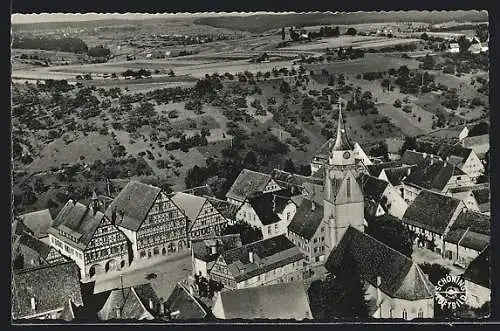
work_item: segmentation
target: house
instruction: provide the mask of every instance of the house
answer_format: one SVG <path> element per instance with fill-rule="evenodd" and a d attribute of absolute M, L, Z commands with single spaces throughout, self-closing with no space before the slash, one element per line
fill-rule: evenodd
<path fill-rule="evenodd" d="M 395 160 L 393 161 L 383 162 L 366 166 L 366 169 L 369 174 L 375 177 L 379 177 L 383 169 L 390 168 L 398 167 L 402 166 L 402 162 L 399 160 Z"/>
<path fill-rule="evenodd" d="M 237 221 L 242 221 L 261 230 L 264 239 L 285 234 L 287 230 L 288 225 L 295 214 L 297 205 L 291 200 L 291 192 L 287 189 L 264 193 L 255 193 L 246 198 L 244 202 L 241 206 L 236 215 Z"/>
<path fill-rule="evenodd" d="M 483 159 L 490 148 L 490 143 L 489 145 L 490 138 L 489 134 L 483 134 L 485 135 L 473 136 L 469 136 L 465 138 L 461 141 L 461 143 L 463 147 L 472 149 L 480 159 Z"/>
<path fill-rule="evenodd" d="M 81 291 L 80 287 L 78 266 L 73 261 L 60 263 L 43 265 L 37 267 L 18 270 L 13 270 L 12 281 L 12 306 L 11 311 L 13 320 L 26 319 L 59 319 L 66 303 L 70 301 L 77 306 L 81 306 L 83 304 Z"/>
<path fill-rule="evenodd" d="M 181 192 L 178 192 L 171 196 L 173 203 L 179 207 L 187 217 L 188 223 L 188 240 L 194 239 L 209 235 L 220 235 L 222 231 L 228 224 L 228 220 L 212 204 L 208 198 Z"/>
<path fill-rule="evenodd" d="M 238 176 L 226 195 L 228 201 L 237 205 L 241 205 L 247 197 L 258 192 L 264 193 L 278 191 L 282 189 L 272 178 L 270 175 L 261 173 L 247 169 L 243 169 Z"/>
<path fill-rule="evenodd" d="M 406 166 L 390 167 L 382 169 L 378 177 L 378 178 L 389 182 L 399 193 L 402 198 L 404 191 L 404 185 L 403 181 L 409 176 L 412 170 L 415 165 L 410 166 Z"/>
<path fill-rule="evenodd" d="M 52 216 L 48 208 L 44 210 L 37 211 L 20 215 L 19 218 L 25 226 L 29 228 L 37 238 L 43 238 L 48 236 L 48 229 L 52 226 L 53 220 Z"/>
<path fill-rule="evenodd" d="M 387 147 L 387 151 L 389 160 L 399 160 L 401 157 L 401 150 L 406 140 L 402 137 L 392 137 L 390 138 L 386 138 L 385 141 Z"/>
<path fill-rule="evenodd" d="M 489 184 L 487 186 L 477 187 L 473 188 L 472 191 L 477 202 L 478 206 L 480 212 L 486 214 L 486 215 L 490 215 L 491 203 L 490 199 L 491 199 Z"/>
<path fill-rule="evenodd" d="M 467 186 L 472 184 L 470 177 L 452 163 L 440 160 L 439 157 L 432 155 L 428 156 L 424 154 L 425 156 L 423 161 L 419 162 L 415 167 L 411 169 L 410 173 L 403 181 L 403 199 L 409 203 L 413 201 L 422 189 L 431 190 L 442 193 L 446 193 L 453 188 L 463 186 Z"/>
<path fill-rule="evenodd" d="M 124 269 L 130 264 L 127 238 L 117 227 L 112 220 L 110 220 L 99 210 L 99 207 L 95 200 L 87 206 L 73 200 L 69 200 L 61 210 L 54 221 L 52 226 L 49 230 L 49 235 L 50 245 L 60 252 L 63 255 L 75 261 L 80 269 L 82 281 L 86 281 L 96 276 L 109 272 Z"/>
<path fill-rule="evenodd" d="M 463 187 L 459 187 L 454 189 L 453 189 L 447 194 L 449 195 L 456 199 L 463 201 L 465 205 L 469 210 L 478 212 L 480 211 L 478 202 L 477 201 L 475 196 L 472 191 L 469 187 L 461 188 Z"/>
<path fill-rule="evenodd" d="M 187 234 L 188 221 L 186 216 L 167 194 L 157 187 L 132 180 L 123 188 L 106 210 L 105 214 L 109 219 L 114 220 L 119 229 L 125 234 L 131 243 L 133 259 L 138 260 L 160 256 L 175 255 L 189 251 Z"/>
<path fill-rule="evenodd" d="M 99 319 L 104 321 L 111 320 L 151 320 L 159 318 L 163 314 L 161 300 L 159 299 L 150 283 L 139 285 L 129 287 L 116 289 L 110 291 L 109 295 L 104 305 L 97 315 Z"/>
<path fill-rule="evenodd" d="M 209 237 L 201 239 L 196 239 L 191 242 L 192 266 L 193 275 L 200 275 L 208 279 L 208 272 L 213 266 L 220 255 L 225 251 L 241 247 L 242 245 L 241 239 L 239 233 L 215 237 Z"/>
<path fill-rule="evenodd" d="M 464 202 L 469 210 L 476 211 L 480 212 L 484 214 L 489 215 L 490 207 L 490 194 L 489 183 L 484 183 L 480 184 L 476 184 L 469 186 L 459 187 L 453 188 L 449 190 L 448 195 L 460 200 L 464 201 Z"/>
<path fill-rule="evenodd" d="M 470 264 L 461 277 L 464 279 L 467 292 L 467 304 L 475 308 L 478 308 L 491 301 L 491 276 L 490 255 L 491 253 L 490 246 L 487 246 Z"/>
<path fill-rule="evenodd" d="M 449 53 L 459 53 L 460 51 L 459 44 L 457 43 L 450 43 L 450 48 L 448 50 Z"/>
<path fill-rule="evenodd" d="M 238 289 L 265 285 L 302 279 L 304 256 L 301 252 L 292 242 L 283 235 L 281 236 L 273 237 L 248 244 L 241 247 L 229 250 L 220 255 L 212 268 L 209 272 L 209 278 L 220 283 L 227 289 Z"/>
<path fill-rule="evenodd" d="M 67 262 L 68 260 L 54 248 L 28 233 L 18 235 L 12 246 L 12 251 L 13 269 L 20 269 L 37 267 L 41 265 L 51 264 L 63 262 Z"/>
<path fill-rule="evenodd" d="M 242 319 L 246 320 L 271 319 L 283 319 L 300 321 L 306 319 L 311 319 L 312 315 L 307 294 L 305 290 L 304 285 L 300 282 L 292 282 L 288 283 L 280 283 L 271 285 L 220 292 L 217 296 L 212 311 L 215 317 L 219 319 Z"/>
<path fill-rule="evenodd" d="M 401 219 L 408 207 L 408 205 L 401 196 L 399 192 L 394 188 L 390 182 L 365 174 L 360 174 L 358 177 L 358 181 L 362 189 L 365 201 L 373 201 L 379 210 L 379 206 L 389 214 Z"/>
<path fill-rule="evenodd" d="M 403 223 L 416 235 L 416 243 L 440 254 L 444 254 L 444 237 L 446 237 L 451 227 L 465 207 L 465 204 L 461 201 L 448 196 L 427 190 L 422 190 L 416 198 L 414 202 L 410 204 L 402 219 Z"/>
<path fill-rule="evenodd" d="M 366 298 L 369 302 L 370 315 L 375 318 L 402 318 L 406 320 L 417 318 L 434 318 L 434 287 L 416 263 L 408 257 L 366 234 L 353 228 L 349 227 L 338 245 L 330 254 L 325 264 L 326 269 L 334 275 L 342 269 L 342 262 L 346 256 L 350 256 L 359 272 L 361 280 L 365 283 Z"/>
<path fill-rule="evenodd" d="M 170 320 L 200 320 L 205 319 L 208 315 L 207 309 L 182 283 L 177 283 L 174 289 L 164 304 L 164 311 L 165 319 Z"/>
<path fill-rule="evenodd" d="M 484 173 L 485 169 L 481 161 L 476 154 L 472 149 L 463 147 L 460 145 L 442 145 L 438 152 L 438 156 L 442 159 L 453 164 L 469 176 L 473 181 L 477 178 Z"/>
<path fill-rule="evenodd" d="M 22 221 L 22 220 L 18 218 L 14 218 L 14 219 L 11 224 L 11 241 L 12 243 L 20 236 L 26 233 L 31 234 L 29 235 L 34 235 L 33 231 L 26 226 Z"/>
<path fill-rule="evenodd" d="M 323 219 L 324 213 L 322 205 L 312 200 L 305 199 L 298 208 L 288 227 L 287 238 L 298 247 L 305 257 L 305 261 L 310 264 L 323 264 L 327 255 L 330 250 L 328 234 L 328 224 Z"/>
<path fill-rule="evenodd" d="M 452 261 L 456 264 L 465 268 L 473 260 L 489 245 L 491 237 L 491 222 L 489 216 L 476 212 L 464 209 L 459 215 L 444 238 L 445 243 L 444 247 L 444 257 Z"/>

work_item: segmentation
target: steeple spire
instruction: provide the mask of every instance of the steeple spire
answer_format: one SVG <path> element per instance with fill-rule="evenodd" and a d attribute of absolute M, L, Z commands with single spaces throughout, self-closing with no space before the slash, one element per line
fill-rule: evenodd
<path fill-rule="evenodd" d="M 352 147 L 345 130 L 344 125 L 342 114 L 342 106 L 340 98 L 339 99 L 339 111 L 338 122 L 336 138 L 335 142 L 332 148 L 332 150 L 337 151 L 348 150 L 352 150 Z"/>

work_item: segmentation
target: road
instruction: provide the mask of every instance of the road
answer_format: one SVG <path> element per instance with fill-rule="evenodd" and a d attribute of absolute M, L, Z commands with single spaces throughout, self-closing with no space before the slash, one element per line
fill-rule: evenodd
<path fill-rule="evenodd" d="M 147 283 L 151 283 L 158 296 L 166 300 L 174 288 L 176 283 L 190 275 L 192 270 L 191 263 L 191 255 L 188 253 L 173 259 L 160 261 L 154 264 L 124 272 L 123 275 L 123 286 L 125 287 Z M 120 288 L 120 275 L 113 276 L 114 277 L 96 281 L 94 293 L 98 293 L 116 288 Z M 146 279 L 146 274 L 153 273 L 157 274 L 157 278 L 150 281 Z"/>

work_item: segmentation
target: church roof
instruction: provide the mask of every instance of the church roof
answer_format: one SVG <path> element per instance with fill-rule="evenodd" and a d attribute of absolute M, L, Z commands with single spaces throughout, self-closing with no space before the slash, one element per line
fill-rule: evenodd
<path fill-rule="evenodd" d="M 403 222 L 407 224 L 419 227 L 435 233 L 442 234 L 450 222 L 453 215 L 459 206 L 461 202 L 460 200 L 434 192 L 426 190 L 422 190 L 408 208 L 403 216 Z"/>
<path fill-rule="evenodd" d="M 247 169 L 243 169 L 238 176 L 226 195 L 226 197 L 241 201 L 245 200 L 249 195 L 258 192 L 262 192 L 270 181 L 271 177 L 270 175 L 254 171 Z"/>
<path fill-rule="evenodd" d="M 486 288 L 491 288 L 490 271 L 490 246 L 487 246 L 469 265 L 462 276 L 466 280 Z"/>
<path fill-rule="evenodd" d="M 119 214 L 124 215 L 122 220 L 119 215 L 117 219 L 117 225 L 133 231 L 137 231 L 146 217 L 161 191 L 160 188 L 133 180 L 131 180 L 120 192 L 118 195 L 108 207 L 105 213 L 107 217 L 111 219 L 114 209 Z"/>
<path fill-rule="evenodd" d="M 288 230 L 308 240 L 312 238 L 316 232 L 323 218 L 323 206 L 316 203 L 308 199 L 304 199 L 302 203 L 298 208 L 288 227 Z M 314 203 L 314 211 L 312 207 Z"/>
<path fill-rule="evenodd" d="M 331 252 L 326 262 L 325 267 L 334 274 L 341 267 L 343 258 L 346 254 L 350 254 L 353 258 L 356 265 L 359 271 L 361 279 L 375 286 L 377 285 L 377 277 L 381 277 L 381 282 L 380 287 L 382 291 L 391 297 L 407 300 L 416 300 L 433 298 L 434 292 L 434 288 L 426 276 L 418 266 L 410 258 L 368 235 L 350 226 L 343 236 L 339 244 Z"/>
<path fill-rule="evenodd" d="M 330 146 L 331 150 L 336 151 L 352 150 L 354 148 L 353 147 L 347 135 L 347 133 L 345 129 L 345 125 L 343 120 L 342 111 L 340 107 L 339 112 L 338 123 L 336 136 L 335 138 L 335 142 Z"/>

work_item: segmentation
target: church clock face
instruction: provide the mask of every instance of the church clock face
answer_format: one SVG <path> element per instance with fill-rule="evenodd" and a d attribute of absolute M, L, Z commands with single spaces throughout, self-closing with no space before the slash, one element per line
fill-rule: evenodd
<path fill-rule="evenodd" d="M 347 151 L 343 153 L 344 160 L 345 159 L 349 159 L 351 155 L 350 152 Z"/>

